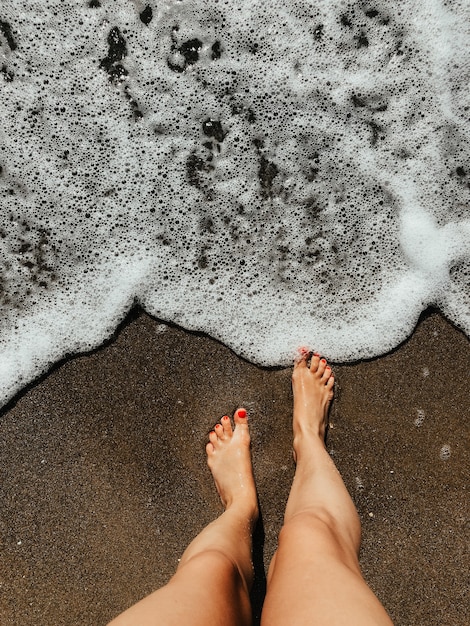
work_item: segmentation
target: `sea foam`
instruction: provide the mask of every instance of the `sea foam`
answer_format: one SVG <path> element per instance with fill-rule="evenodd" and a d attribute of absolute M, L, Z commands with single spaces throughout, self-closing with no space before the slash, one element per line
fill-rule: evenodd
<path fill-rule="evenodd" d="M 64 355 L 92 349 L 109 337 L 132 306 L 138 304 L 157 318 L 211 334 L 248 359 L 262 365 L 289 364 L 298 345 L 314 348 L 336 361 L 350 361 L 387 352 L 410 334 L 422 310 L 433 304 L 462 329 L 470 333 L 469 109 L 470 105 L 469 3 L 411 0 L 380 2 L 241 0 L 235 3 L 215 0 L 145 1 L 137 0 L 1 0 L 0 5 L 1 144 L 0 149 L 0 307 L 0 395 L 2 403 Z"/>

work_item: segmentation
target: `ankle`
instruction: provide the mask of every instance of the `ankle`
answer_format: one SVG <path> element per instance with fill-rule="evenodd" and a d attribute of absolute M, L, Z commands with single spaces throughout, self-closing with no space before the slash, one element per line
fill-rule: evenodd
<path fill-rule="evenodd" d="M 293 445 L 294 449 L 304 447 L 302 446 L 310 447 L 319 443 L 325 446 L 325 427 L 322 425 L 305 425 L 295 428 L 293 439 Z"/>
<path fill-rule="evenodd" d="M 306 457 L 308 458 L 315 454 L 315 450 L 321 449 L 326 450 L 325 438 L 325 434 L 322 429 L 320 432 L 312 430 L 304 430 L 295 433 L 293 440 L 293 448 L 297 464 L 300 457 Z"/>
<path fill-rule="evenodd" d="M 259 516 L 259 509 L 257 501 L 253 501 L 247 498 L 238 498 L 227 504 L 225 511 L 239 518 L 240 522 L 247 522 L 251 531 L 254 527 L 255 526 Z"/>

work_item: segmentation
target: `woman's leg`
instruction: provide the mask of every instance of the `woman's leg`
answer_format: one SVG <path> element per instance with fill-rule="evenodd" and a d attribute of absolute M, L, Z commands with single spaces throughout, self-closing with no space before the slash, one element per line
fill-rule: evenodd
<path fill-rule="evenodd" d="M 243 626 L 251 624 L 251 609 L 249 595 L 253 574 L 251 557 L 252 541 L 252 531 L 258 515 L 257 499 L 252 469 L 250 450 L 250 438 L 245 409 L 238 409 L 234 415 L 235 429 L 226 415 L 210 434 L 207 446 L 208 463 L 226 511 L 201 532 L 186 549 L 175 574 L 166 586 L 154 592 L 113 620 L 109 626 L 208 626 Z"/>
<path fill-rule="evenodd" d="M 278 549 L 270 565 L 267 584 L 267 593 L 262 616 L 262 626 L 344 625 L 348 626 L 391 625 L 391 621 L 383 607 L 365 582 L 361 574 L 358 558 L 361 531 L 358 514 L 338 471 L 325 448 L 324 441 L 328 410 L 333 394 L 334 377 L 325 360 L 314 354 L 308 366 L 306 353 L 295 365 L 293 375 L 294 411 L 293 415 L 294 455 L 296 462 L 296 472 L 286 508 L 284 525 L 280 532 Z"/>

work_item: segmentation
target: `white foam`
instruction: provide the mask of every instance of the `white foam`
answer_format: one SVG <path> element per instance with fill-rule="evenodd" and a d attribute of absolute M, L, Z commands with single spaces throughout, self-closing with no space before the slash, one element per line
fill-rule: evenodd
<path fill-rule="evenodd" d="M 418 428 L 420 428 L 423 424 L 425 420 L 425 414 L 424 410 L 420 409 L 418 409 L 416 413 L 418 413 L 417 414 L 414 420 L 414 425 Z"/>
<path fill-rule="evenodd" d="M 449 444 L 445 444 L 440 448 L 439 455 L 440 459 L 445 461 L 449 459 L 451 455 L 451 448 Z"/>
<path fill-rule="evenodd" d="M 457 325 L 470 333 L 470 266 L 468 80 L 470 72 L 468 3 L 417 2 L 291 2 L 252 0 L 224 4 L 216 0 L 164 2 L 20 0 L 0 3 L 0 139 L 0 186 L 2 209 L 0 217 L 1 397 L 3 401 L 64 355 L 96 347 L 109 336 L 135 302 L 160 319 L 209 333 L 248 359 L 263 365 L 289 364 L 299 344 L 320 350 L 333 360 L 348 361 L 385 353 L 411 333 L 421 311 L 434 304 Z"/>

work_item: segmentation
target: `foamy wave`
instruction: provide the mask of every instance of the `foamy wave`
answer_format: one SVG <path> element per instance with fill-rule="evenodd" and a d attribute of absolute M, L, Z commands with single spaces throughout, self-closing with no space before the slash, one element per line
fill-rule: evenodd
<path fill-rule="evenodd" d="M 135 302 L 160 319 L 210 333 L 250 360 L 263 365 L 290 364 L 297 345 L 315 347 L 333 360 L 348 361 L 387 352 L 410 334 L 421 311 L 433 304 L 466 332 L 470 332 L 469 107 L 468 3 L 413 2 L 247 1 L 225 4 L 216 0 L 155 2 L 121 0 L 61 1 L 20 0 L 0 3 L 1 82 L 0 213 L 1 397 L 3 401 L 65 354 L 91 349 L 108 337 Z"/>

